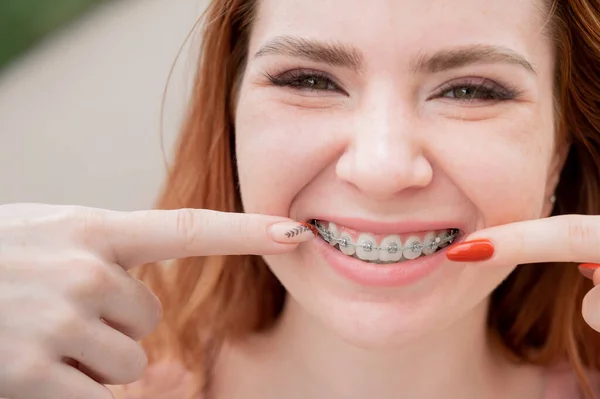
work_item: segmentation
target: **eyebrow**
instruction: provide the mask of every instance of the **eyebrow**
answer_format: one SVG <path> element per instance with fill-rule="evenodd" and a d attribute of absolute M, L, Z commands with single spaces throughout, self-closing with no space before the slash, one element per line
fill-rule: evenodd
<path fill-rule="evenodd" d="M 333 44 L 310 39 L 288 36 L 278 36 L 265 43 L 255 54 L 253 58 L 255 59 L 268 55 L 282 55 L 294 57 L 338 67 L 344 67 L 359 73 L 362 69 L 364 62 L 362 53 L 357 49 L 340 44 Z M 512 50 L 501 46 L 483 45 L 470 45 L 457 48 L 438 51 L 430 55 L 424 54 L 416 58 L 410 63 L 412 72 L 422 72 L 435 73 L 479 63 L 505 63 L 518 65 L 535 74 L 537 73 L 530 62 L 523 56 Z"/>
<path fill-rule="evenodd" d="M 507 63 L 521 66 L 531 73 L 538 74 L 531 63 L 527 61 L 525 57 L 510 49 L 501 46 L 481 45 L 472 45 L 453 49 L 439 51 L 429 56 L 425 55 L 417 58 L 411 64 L 411 68 L 413 72 L 423 71 L 431 73 L 434 73 L 479 63 Z"/>
<path fill-rule="evenodd" d="M 363 64 L 363 59 L 362 55 L 358 50 L 339 44 L 324 43 L 319 41 L 288 36 L 280 36 L 270 40 L 258 50 L 254 56 L 254 59 L 267 55 L 284 55 L 327 64 L 333 66 L 348 68 L 356 72 L 361 72 Z"/>

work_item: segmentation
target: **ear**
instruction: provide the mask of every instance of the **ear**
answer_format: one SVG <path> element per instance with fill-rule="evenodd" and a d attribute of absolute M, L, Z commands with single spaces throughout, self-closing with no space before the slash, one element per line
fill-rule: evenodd
<path fill-rule="evenodd" d="M 549 166 L 548 176 L 546 184 L 546 190 L 544 199 L 543 216 L 548 217 L 552 212 L 554 205 L 551 201 L 551 199 L 554 194 L 560 179 L 560 176 L 568 155 L 572 145 L 569 142 L 561 141 L 557 146 L 553 156 L 552 161 Z"/>

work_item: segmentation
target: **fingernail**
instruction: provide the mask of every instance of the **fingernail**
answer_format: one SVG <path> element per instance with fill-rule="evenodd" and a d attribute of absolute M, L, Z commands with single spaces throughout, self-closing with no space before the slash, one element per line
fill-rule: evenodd
<path fill-rule="evenodd" d="M 585 277 L 589 279 L 593 279 L 593 275 L 595 270 L 599 268 L 600 268 L 600 264 L 588 263 L 584 263 L 586 264 L 579 264 L 578 268 L 581 274 Z"/>
<path fill-rule="evenodd" d="M 269 227 L 269 232 L 274 241 L 281 243 L 299 243 L 307 241 L 317 235 L 316 227 L 308 223 L 300 222 L 283 222 L 279 223 L 275 223 Z"/>
<path fill-rule="evenodd" d="M 494 252 L 494 247 L 491 241 L 484 239 L 472 240 L 474 241 L 463 242 L 449 248 L 446 253 L 447 258 L 452 261 L 463 262 L 472 262 L 483 261 L 491 258 Z"/>

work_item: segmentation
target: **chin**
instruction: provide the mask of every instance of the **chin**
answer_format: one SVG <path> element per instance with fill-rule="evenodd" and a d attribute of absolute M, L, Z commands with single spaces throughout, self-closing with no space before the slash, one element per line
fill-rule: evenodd
<path fill-rule="evenodd" d="M 332 314 L 315 314 L 330 331 L 352 346 L 369 351 L 396 350 L 409 346 L 430 333 L 435 327 L 430 321 L 437 319 L 429 312 L 424 312 L 420 315 L 416 312 L 407 312 L 404 307 L 394 308 L 393 304 L 370 304 L 364 303 L 347 306 L 340 306 L 339 312 Z M 423 313 L 430 315 L 428 318 Z"/>
<path fill-rule="evenodd" d="M 394 350 L 409 346 L 417 341 L 441 328 L 450 325 L 458 316 L 454 311 L 456 307 L 448 308 L 447 291 L 440 287 L 439 291 L 429 289 L 429 284 L 436 284 L 432 281 L 419 289 L 411 290 L 387 288 L 370 288 L 366 290 L 322 275 L 316 270 L 318 266 L 298 263 L 282 265 L 268 262 L 274 266 L 273 270 L 288 292 L 288 305 L 285 310 L 293 317 L 301 321 L 301 327 L 312 331 L 309 333 L 329 336 L 333 340 L 340 339 L 353 346 L 367 351 Z"/>

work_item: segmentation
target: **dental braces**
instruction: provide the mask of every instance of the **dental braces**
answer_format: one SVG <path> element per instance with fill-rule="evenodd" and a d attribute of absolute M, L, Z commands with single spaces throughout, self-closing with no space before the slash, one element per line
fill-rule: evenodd
<path fill-rule="evenodd" d="M 341 248 L 353 247 L 356 248 L 361 248 L 366 252 L 383 250 L 387 250 L 388 253 L 393 254 L 409 249 L 415 253 L 422 252 L 422 250 L 427 248 L 434 251 L 444 244 L 452 244 L 456 238 L 460 233 L 458 229 L 448 229 L 448 236 L 442 239 L 438 236 L 430 243 L 426 245 L 416 242 L 404 248 L 395 243 L 391 243 L 385 248 L 374 245 L 374 243 L 368 240 L 364 240 L 361 244 L 352 243 L 347 237 L 335 237 L 332 232 L 317 223 L 312 226 L 315 226 L 318 233 L 325 241 L 333 245 L 337 244 Z"/>

